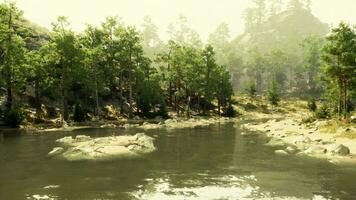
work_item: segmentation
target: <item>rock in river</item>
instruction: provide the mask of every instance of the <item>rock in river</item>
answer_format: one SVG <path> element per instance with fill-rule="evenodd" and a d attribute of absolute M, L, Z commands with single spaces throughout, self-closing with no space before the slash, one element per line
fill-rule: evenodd
<path fill-rule="evenodd" d="M 275 153 L 277 155 L 285 156 L 290 154 L 284 150 L 275 150 L 274 154 Z"/>
<path fill-rule="evenodd" d="M 283 140 L 275 138 L 271 138 L 269 142 L 264 145 L 271 146 L 285 146 L 286 145 L 283 141 Z"/>
<path fill-rule="evenodd" d="M 143 133 L 139 133 L 132 136 L 116 136 L 96 138 L 91 138 L 88 136 L 76 136 L 75 138 L 69 137 L 65 137 L 57 140 L 58 144 L 59 142 L 63 148 L 59 147 L 55 147 L 48 155 L 69 161 L 94 160 L 108 160 L 112 159 L 133 158 L 138 157 L 145 154 L 152 153 L 155 149 L 153 142 L 154 138 L 147 136 Z"/>
<path fill-rule="evenodd" d="M 345 156 L 350 154 L 350 149 L 347 147 L 341 144 L 331 149 L 331 153 L 334 154 L 342 156 Z"/>

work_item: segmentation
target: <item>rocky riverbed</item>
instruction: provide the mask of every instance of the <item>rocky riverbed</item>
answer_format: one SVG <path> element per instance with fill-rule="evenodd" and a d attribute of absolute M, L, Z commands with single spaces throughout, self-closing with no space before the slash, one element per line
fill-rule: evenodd
<path fill-rule="evenodd" d="M 267 145 L 276 147 L 275 153 L 284 156 L 294 154 L 298 156 L 309 156 L 327 159 L 331 162 L 335 163 L 342 162 L 349 162 L 356 163 L 356 140 L 343 137 L 340 137 L 340 134 L 332 134 L 321 131 L 321 127 L 324 122 L 316 122 L 308 125 L 302 124 L 296 119 L 289 116 L 288 118 L 271 119 L 264 122 L 256 123 L 248 123 L 243 126 L 248 129 L 248 130 L 266 134 L 270 140 L 265 144 Z"/>

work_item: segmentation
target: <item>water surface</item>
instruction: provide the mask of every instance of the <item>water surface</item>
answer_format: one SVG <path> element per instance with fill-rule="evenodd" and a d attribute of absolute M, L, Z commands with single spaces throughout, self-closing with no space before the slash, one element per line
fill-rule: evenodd
<path fill-rule="evenodd" d="M 100 129 L 88 129 L 75 131 L 70 133 L 66 132 L 48 133 L 39 135 L 17 134 L 13 131 L 0 131 L 0 199 L 8 200 L 17 199 L 33 199 L 44 197 L 51 199 L 130 199 L 153 199 L 157 200 L 174 199 L 199 199 L 203 200 L 210 199 L 335 199 L 356 199 L 356 166 L 336 166 L 323 160 L 291 156 L 286 157 L 273 154 L 275 148 L 264 146 L 266 139 L 263 135 L 242 136 L 240 128 L 235 128 L 232 123 L 225 125 L 216 125 L 206 128 L 175 130 L 168 131 L 162 130 L 147 131 L 148 135 L 157 137 L 155 144 L 158 149 L 155 153 L 138 160 L 123 160 L 100 162 L 69 162 L 47 158 L 46 154 L 56 146 L 55 140 L 64 136 L 83 134 L 95 137 L 101 137 L 111 135 L 134 134 L 138 130 Z"/>

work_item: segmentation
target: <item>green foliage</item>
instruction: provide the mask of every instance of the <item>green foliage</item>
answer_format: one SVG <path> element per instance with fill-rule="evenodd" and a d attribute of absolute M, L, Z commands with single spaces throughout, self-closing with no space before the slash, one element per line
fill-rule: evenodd
<path fill-rule="evenodd" d="M 81 122 L 85 121 L 86 115 L 86 113 L 83 108 L 80 104 L 76 104 L 75 103 L 74 108 L 73 120 L 77 122 Z"/>
<path fill-rule="evenodd" d="M 237 116 L 237 112 L 233 107 L 232 105 L 229 105 L 226 109 L 224 113 L 223 112 L 223 116 L 228 117 L 235 117 Z"/>
<path fill-rule="evenodd" d="M 4 116 L 4 122 L 8 125 L 13 127 L 17 127 L 22 124 L 22 122 L 26 119 L 26 115 L 24 111 L 20 106 L 13 104 L 11 108 L 6 110 Z"/>
<path fill-rule="evenodd" d="M 141 33 L 135 27 L 125 25 L 119 18 L 108 17 L 100 27 L 88 26 L 84 32 L 78 34 L 71 30 L 69 21 L 64 17 L 60 17 L 52 24 L 54 28 L 50 32 L 30 24 L 22 15 L 15 4 L 0 4 L 0 70 L 1 76 L 0 87 L 6 89 L 9 108 L 9 116 L 13 119 L 22 116 L 16 110 L 12 110 L 12 102 L 30 103 L 39 111 L 42 105 L 61 111 L 62 122 L 69 119 L 69 115 L 73 117 L 74 121 L 83 121 L 85 117 L 85 111 L 94 111 L 96 115 L 100 115 L 101 102 L 108 101 L 118 103 L 120 108 L 120 114 L 132 115 L 136 108 L 145 116 L 150 117 L 156 115 L 167 117 L 168 106 L 172 106 L 178 113 L 188 113 L 195 111 L 199 113 L 215 109 L 214 103 L 218 101 L 219 115 L 221 110 L 232 116 L 231 99 L 233 93 L 231 82 L 231 75 L 227 69 L 236 61 L 242 63 L 240 59 L 235 59 L 234 50 L 226 47 L 229 43 L 228 28 L 226 24 L 222 24 L 210 38 L 212 45 L 203 46 L 198 34 L 187 26 L 187 20 L 184 16 L 180 16 L 177 23 L 170 26 L 170 36 L 172 40 L 166 45 L 159 39 L 156 27 L 147 16 Z M 221 37 L 225 40 L 223 45 L 218 44 Z M 214 46 L 220 51 L 218 56 L 215 51 Z M 220 64 L 229 63 L 228 68 Z M 25 102 L 24 99 L 31 99 L 31 102 Z M 230 52 L 225 55 L 225 50 Z"/>
<path fill-rule="evenodd" d="M 272 81 L 272 82 L 269 89 L 267 94 L 268 98 L 268 99 L 272 105 L 278 105 L 278 104 L 280 100 L 280 96 L 278 86 L 276 81 Z"/>
<path fill-rule="evenodd" d="M 254 98 L 256 94 L 256 92 L 257 92 L 255 83 L 252 81 L 248 84 L 248 85 L 246 89 L 246 91 L 250 97 L 250 98 Z"/>
<path fill-rule="evenodd" d="M 304 118 L 302 119 L 302 123 L 307 124 L 313 123 L 316 119 L 316 117 L 314 116 L 309 116 L 311 117 Z"/>
<path fill-rule="evenodd" d="M 338 95 L 338 99 L 336 102 L 335 101 L 339 116 L 342 112 L 345 118 L 348 112 L 349 101 L 350 95 L 347 94 L 353 90 L 354 90 L 355 77 L 356 73 L 356 32 L 354 28 L 349 25 L 345 23 L 340 23 L 338 27 L 333 29 L 331 33 L 327 38 L 326 43 L 323 50 L 323 59 L 327 65 L 324 69 L 324 79 L 328 85 L 328 90 L 337 90 Z"/>
<path fill-rule="evenodd" d="M 310 111 L 315 112 L 317 108 L 316 102 L 314 97 L 309 97 L 308 100 L 308 102 L 307 102 L 309 110 L 312 110 Z"/>
<path fill-rule="evenodd" d="M 158 81 L 153 79 L 154 80 L 145 80 L 140 82 L 137 89 L 137 105 L 139 109 L 140 109 L 144 116 L 148 117 L 151 116 L 150 114 L 157 105 L 159 108 L 159 113 L 162 117 L 166 116 L 165 107 L 165 103 L 163 98 L 161 89 L 160 89 Z"/>
<path fill-rule="evenodd" d="M 315 117 L 318 119 L 327 119 L 331 117 L 331 112 L 327 105 L 324 104 L 318 108 L 315 113 Z"/>

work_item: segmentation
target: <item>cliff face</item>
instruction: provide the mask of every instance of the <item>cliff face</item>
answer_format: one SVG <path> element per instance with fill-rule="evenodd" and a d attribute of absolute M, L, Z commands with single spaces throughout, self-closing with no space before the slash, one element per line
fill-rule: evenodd
<path fill-rule="evenodd" d="M 237 43 L 245 47 L 246 49 L 257 48 L 261 51 L 265 52 L 271 49 L 275 49 L 277 48 L 289 52 L 294 52 L 299 46 L 302 41 L 306 38 L 312 36 L 322 36 L 326 35 L 329 31 L 329 26 L 325 23 L 322 22 L 306 9 L 296 9 L 292 10 L 287 10 L 269 18 L 264 22 L 252 29 L 248 30 L 243 34 L 236 39 Z"/>

